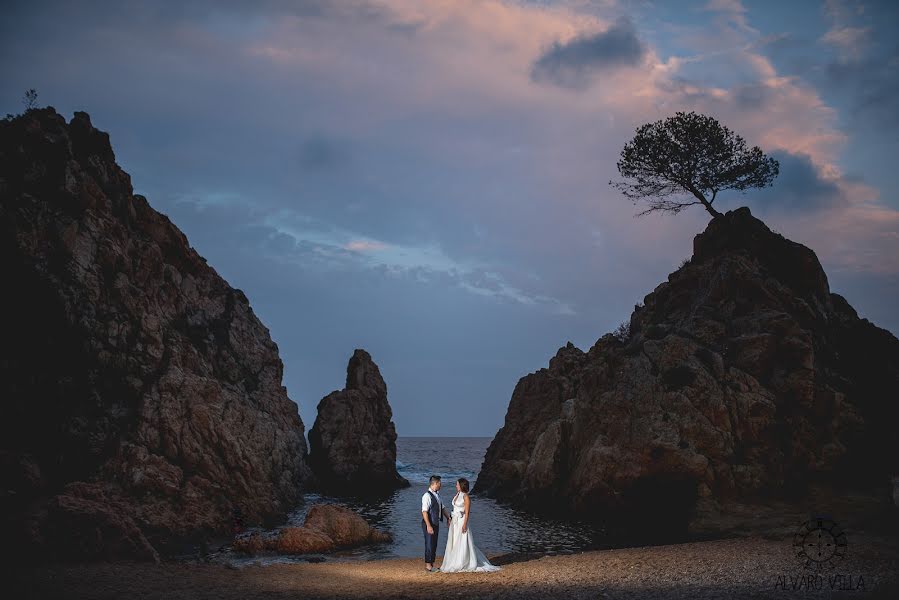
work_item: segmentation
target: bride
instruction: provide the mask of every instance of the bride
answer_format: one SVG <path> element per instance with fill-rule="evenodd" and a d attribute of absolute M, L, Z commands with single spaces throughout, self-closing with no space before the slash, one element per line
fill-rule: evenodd
<path fill-rule="evenodd" d="M 452 518 L 448 528 L 446 548 L 440 570 L 444 572 L 476 571 L 480 572 L 497 571 L 502 567 L 492 565 L 483 553 L 475 546 L 473 536 L 468 526 L 468 522 L 470 514 L 469 482 L 463 478 L 459 478 L 456 483 L 457 493 L 452 502 Z"/>

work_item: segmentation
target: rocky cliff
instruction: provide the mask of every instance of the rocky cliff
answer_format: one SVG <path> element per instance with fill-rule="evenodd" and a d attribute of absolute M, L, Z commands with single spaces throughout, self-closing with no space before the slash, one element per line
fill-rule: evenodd
<path fill-rule="evenodd" d="M 396 470 L 396 433 L 387 396 L 387 388 L 378 368 L 366 350 L 356 349 L 348 363 L 345 389 L 328 394 L 319 402 L 317 418 L 309 433 L 310 463 L 319 486 L 325 490 L 356 495 L 378 494 L 410 485 Z"/>
<path fill-rule="evenodd" d="M 522 378 L 515 387 L 504 424 L 489 447 L 474 491 L 540 510 L 555 509 L 587 517 L 678 530 L 693 518 L 699 501 L 800 496 L 809 485 L 886 486 L 890 476 L 899 472 L 896 422 L 899 411 L 899 339 L 859 316 L 842 296 L 830 292 L 826 276 L 814 252 L 775 233 L 743 207 L 716 218 L 695 238 L 693 257 L 657 287 L 631 315 L 629 335 L 604 335 L 585 353 L 569 343 L 543 368 Z"/>
<path fill-rule="evenodd" d="M 283 366 L 276 346 L 241 291 L 233 288 L 192 248 L 181 231 L 133 190 L 129 175 L 118 166 L 107 134 L 94 128 L 88 114 L 77 111 L 69 123 L 50 106 L 0 123 L 0 279 L 4 284 L 5 307 L 0 316 L 0 454 L 4 532 L 34 556 L 155 558 L 185 542 L 230 530 L 234 510 L 248 523 L 276 521 L 300 500 L 300 486 L 308 476 L 303 424 L 281 381 Z"/>

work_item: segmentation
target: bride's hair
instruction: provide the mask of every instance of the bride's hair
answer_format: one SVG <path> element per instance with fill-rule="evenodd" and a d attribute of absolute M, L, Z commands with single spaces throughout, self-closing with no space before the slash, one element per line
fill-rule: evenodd
<path fill-rule="evenodd" d="M 460 478 L 456 481 L 458 481 L 461 491 L 467 493 L 469 492 L 469 481 L 464 478 Z"/>

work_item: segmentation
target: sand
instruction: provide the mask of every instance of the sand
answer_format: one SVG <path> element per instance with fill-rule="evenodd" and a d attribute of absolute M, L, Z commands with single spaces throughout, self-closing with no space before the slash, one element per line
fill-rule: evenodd
<path fill-rule="evenodd" d="M 899 598 L 899 540 L 884 536 L 851 537 L 847 556 L 816 578 L 796 560 L 790 539 L 738 538 L 678 544 L 615 549 L 535 558 L 509 555 L 490 557 L 504 568 L 496 573 L 426 573 L 421 558 L 376 560 L 365 562 L 333 562 L 271 565 L 237 568 L 214 564 L 165 563 L 158 565 L 127 563 L 51 566 L 18 570 L 12 577 L 12 598 L 160 599 L 167 598 L 269 599 L 274 598 L 591 598 L 793 598 L 798 597 Z"/>

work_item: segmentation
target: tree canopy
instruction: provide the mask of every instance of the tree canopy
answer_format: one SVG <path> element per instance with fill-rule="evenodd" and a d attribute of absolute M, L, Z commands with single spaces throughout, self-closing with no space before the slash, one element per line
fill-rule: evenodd
<path fill-rule="evenodd" d="M 771 185 L 779 170 L 778 162 L 764 154 L 758 146 L 747 148 L 745 140 L 712 117 L 692 112 L 677 112 L 674 116 L 638 127 L 634 138 L 625 144 L 617 165 L 620 175 L 630 181 L 608 182 L 634 202 L 645 199 L 649 206 L 636 216 L 640 216 L 657 211 L 677 213 L 691 205 L 701 204 L 714 218 L 721 214 L 712 206 L 719 192 L 730 189 L 744 191 L 750 188 L 761 188 Z"/>

